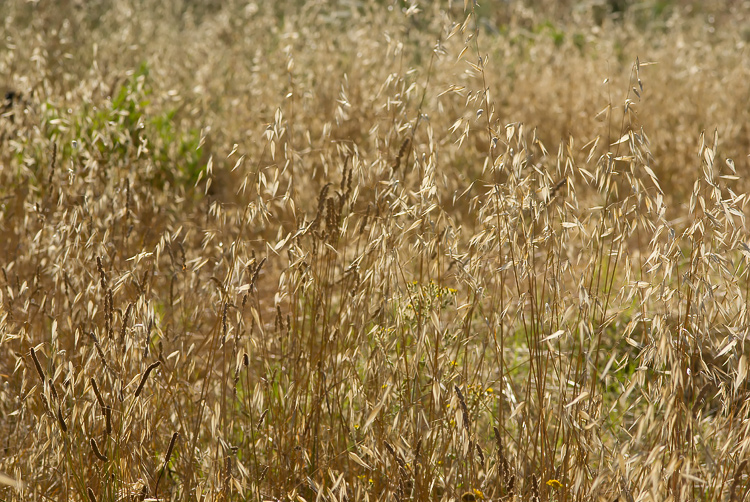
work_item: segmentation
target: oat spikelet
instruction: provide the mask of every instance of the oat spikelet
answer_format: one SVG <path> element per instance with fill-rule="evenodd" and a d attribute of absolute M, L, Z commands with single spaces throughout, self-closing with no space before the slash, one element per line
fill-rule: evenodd
<path fill-rule="evenodd" d="M 144 373 L 137 388 L 135 392 L 135 397 L 139 397 L 140 393 L 141 393 L 151 371 L 155 369 L 160 365 L 160 361 L 156 361 L 149 366 Z"/>
<path fill-rule="evenodd" d="M 97 502 L 96 496 L 95 495 L 93 491 L 89 486 L 87 489 L 87 491 L 88 497 L 90 502 Z"/>

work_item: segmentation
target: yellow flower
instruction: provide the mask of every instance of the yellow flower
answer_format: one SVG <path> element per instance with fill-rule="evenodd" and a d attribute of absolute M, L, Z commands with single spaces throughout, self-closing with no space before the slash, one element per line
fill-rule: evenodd
<path fill-rule="evenodd" d="M 559 480 L 555 479 L 550 479 L 545 483 L 549 486 L 556 489 L 559 489 L 563 487 L 563 485 Z"/>

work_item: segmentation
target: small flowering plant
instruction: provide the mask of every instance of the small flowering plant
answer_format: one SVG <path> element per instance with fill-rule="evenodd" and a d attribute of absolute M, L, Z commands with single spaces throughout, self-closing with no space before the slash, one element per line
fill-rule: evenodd
<path fill-rule="evenodd" d="M 426 284 L 421 284 L 417 280 L 407 284 L 407 308 L 413 315 L 424 314 L 430 312 L 444 309 L 454 301 L 457 291 L 456 289 L 437 285 L 433 280 Z"/>

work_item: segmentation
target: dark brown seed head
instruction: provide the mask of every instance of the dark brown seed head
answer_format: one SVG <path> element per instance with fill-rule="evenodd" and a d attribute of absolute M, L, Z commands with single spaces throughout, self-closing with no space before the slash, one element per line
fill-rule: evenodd
<path fill-rule="evenodd" d="M 68 429 L 60 407 L 58 405 L 57 416 L 62 432 L 66 433 Z"/>
<path fill-rule="evenodd" d="M 53 397 L 56 401 L 59 399 L 55 384 L 54 383 L 52 380 L 53 379 L 48 379 L 48 384 L 52 393 Z"/>
<path fill-rule="evenodd" d="M 107 289 L 107 281 L 105 273 L 103 267 L 101 257 L 97 257 L 97 267 L 100 274 L 101 285 L 103 290 L 106 291 Z"/>
<path fill-rule="evenodd" d="M 104 410 L 105 417 L 106 423 L 106 431 L 107 435 L 110 435 L 112 431 L 111 414 L 111 407 L 107 406 Z"/>
<path fill-rule="evenodd" d="M 33 347 L 30 349 L 30 353 L 34 363 L 37 371 L 43 383 L 45 382 L 46 378 L 44 372 L 35 352 L 35 350 Z"/>
<path fill-rule="evenodd" d="M 94 454 L 100 461 L 105 462 L 109 459 L 103 454 L 101 452 L 99 449 L 95 439 L 91 437 L 90 442 L 90 444 L 94 453 Z"/>
<path fill-rule="evenodd" d="M 147 368 L 143 375 L 135 393 L 135 397 L 139 396 L 146 382 L 151 371 L 159 366 L 161 362 L 156 361 Z"/>
<path fill-rule="evenodd" d="M 172 436 L 165 458 L 164 464 L 164 468 L 166 468 L 167 464 L 168 464 L 170 459 L 177 439 L 179 435 L 176 431 Z"/>
<path fill-rule="evenodd" d="M 100 405 L 103 411 L 106 407 L 103 399 L 98 388 L 96 381 L 94 377 L 90 377 L 90 381 L 99 405 Z"/>
<path fill-rule="evenodd" d="M 123 318 L 120 335 L 120 342 L 121 344 L 124 340 L 126 331 L 126 328 L 131 311 L 133 307 L 133 303 L 131 302 L 127 307 Z"/>

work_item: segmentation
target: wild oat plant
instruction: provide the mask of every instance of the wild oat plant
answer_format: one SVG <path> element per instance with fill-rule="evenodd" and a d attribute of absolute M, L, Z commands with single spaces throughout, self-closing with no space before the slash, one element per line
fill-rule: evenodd
<path fill-rule="evenodd" d="M 750 492 L 749 326 L 750 250 L 746 215 L 750 6 L 736 2 L 511 1 L 499 2 L 344 1 L 206 2 L 148 0 L 36 2 L 12 0 L 2 4 L 0 104 L 0 499 L 11 501 L 512 501 L 584 501 L 745 500 Z"/>

